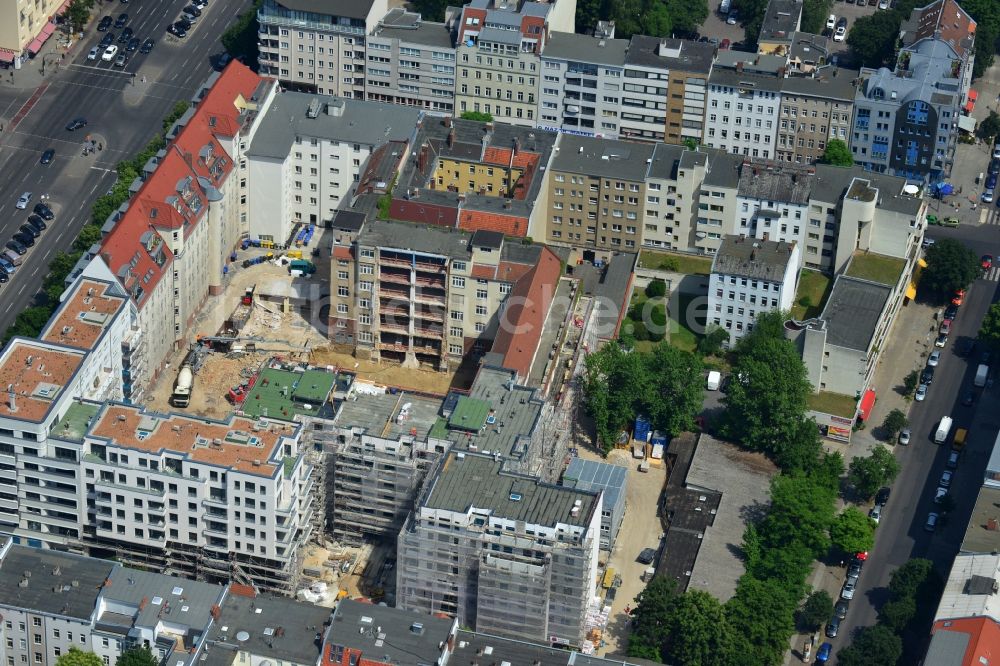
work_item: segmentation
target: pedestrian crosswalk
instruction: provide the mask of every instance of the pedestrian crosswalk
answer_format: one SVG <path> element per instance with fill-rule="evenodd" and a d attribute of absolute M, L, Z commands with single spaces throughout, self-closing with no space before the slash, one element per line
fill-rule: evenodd
<path fill-rule="evenodd" d="M 993 265 L 990 269 L 986 270 L 983 274 L 982 279 L 989 281 L 996 282 L 1000 281 L 1000 265 Z"/>
<path fill-rule="evenodd" d="M 991 206 L 982 212 L 986 214 L 981 219 L 981 224 L 996 225 L 1000 225 L 1000 209 L 996 206 Z"/>

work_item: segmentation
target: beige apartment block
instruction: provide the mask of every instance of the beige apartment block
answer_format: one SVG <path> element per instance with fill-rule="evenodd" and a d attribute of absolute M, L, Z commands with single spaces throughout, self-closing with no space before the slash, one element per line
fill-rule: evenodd
<path fill-rule="evenodd" d="M 54 18 L 66 8 L 69 0 L 1 0 L 0 5 L 0 63 L 10 63 L 25 59 L 36 54 L 46 40 L 50 38 L 55 29 Z"/>

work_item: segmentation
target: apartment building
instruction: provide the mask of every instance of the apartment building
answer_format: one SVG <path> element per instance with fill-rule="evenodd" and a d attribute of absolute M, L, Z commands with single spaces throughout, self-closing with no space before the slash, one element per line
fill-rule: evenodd
<path fill-rule="evenodd" d="M 604 36 L 556 32 L 551 33 L 541 57 L 541 77 L 537 115 L 539 128 L 551 131 L 560 131 L 604 138 L 618 139 L 625 57 L 630 40 L 609 38 Z"/>
<path fill-rule="evenodd" d="M 159 372 L 171 352 L 192 338 L 192 321 L 211 295 L 219 295 L 230 255 L 247 229 L 246 208 L 247 185 L 242 166 L 247 137 L 259 124 L 259 111 L 272 101 L 276 87 L 236 61 L 221 74 L 213 76 L 195 97 L 196 105 L 169 133 L 167 146 L 144 166 L 144 175 L 133 184 L 133 198 L 107 221 L 97 257 L 103 263 L 83 272 L 101 277 L 110 272 L 137 306 L 140 331 L 159 331 L 158 335 L 146 336 L 146 374 L 140 377 L 133 372 L 131 389 L 141 391 Z"/>
<path fill-rule="evenodd" d="M 705 240 L 707 231 L 697 228 L 699 194 L 702 183 L 717 160 L 730 160 L 728 154 L 713 150 L 702 149 L 693 151 L 677 145 L 657 143 L 654 148 L 653 155 L 646 176 L 646 192 L 642 238 L 642 247 L 690 251 L 698 241 Z"/>
<path fill-rule="evenodd" d="M 548 22 L 549 11 L 556 5 L 528 0 L 509 5 L 502 0 L 473 0 L 463 8 L 457 32 L 457 74 L 455 104 L 456 115 L 466 112 L 478 112 L 491 115 L 495 120 L 517 125 L 534 127 L 536 123 L 537 99 L 540 74 L 540 56 L 552 27 Z"/>
<path fill-rule="evenodd" d="M 741 61 L 735 69 L 716 67 L 709 78 L 706 115 L 707 145 L 735 154 L 766 159 L 774 159 L 776 138 L 781 101 L 782 79 L 770 75 L 748 72 Z"/>
<path fill-rule="evenodd" d="M 725 236 L 713 259 L 708 292 L 708 324 L 723 327 L 729 335 L 728 346 L 732 346 L 752 329 L 755 319 L 759 314 L 774 310 L 787 311 L 793 306 L 798 285 L 800 258 L 797 244 L 735 236 Z"/>
<path fill-rule="evenodd" d="M 652 159 L 654 147 L 650 145 L 600 139 L 566 134 L 560 137 L 558 148 L 549 165 L 547 181 L 548 197 L 547 214 L 537 228 L 545 233 L 533 233 L 533 237 L 543 237 L 547 244 L 574 247 L 574 255 L 580 251 L 585 262 L 600 257 L 606 258 L 614 251 L 636 251 L 641 245 L 648 161 Z"/>
<path fill-rule="evenodd" d="M 732 232 L 734 221 L 736 216 L 738 187 L 743 158 L 729 153 L 717 150 L 709 150 L 703 178 L 696 194 L 697 214 L 686 220 L 682 218 L 677 227 L 682 233 L 676 235 L 675 242 L 680 241 L 674 248 L 685 249 L 702 254 L 714 254 L 721 244 L 724 235 Z"/>
<path fill-rule="evenodd" d="M 395 666 L 423 664 L 429 666 L 444 666 L 456 648 L 458 624 L 454 619 L 420 615 L 384 606 L 376 606 L 357 600 L 344 599 L 336 606 L 321 666 L 349 666 L 352 662 L 369 664 L 373 666 Z"/>
<path fill-rule="evenodd" d="M 503 456 L 451 451 L 432 474 L 398 540 L 396 606 L 410 611 L 447 614 L 480 633 L 578 648 L 584 642 L 586 613 L 596 580 L 602 500 L 602 494 L 547 484 L 534 477 L 506 471 Z"/>
<path fill-rule="evenodd" d="M 643 141 L 663 141 L 669 143 L 683 143 L 689 139 L 697 143 L 704 143 L 707 83 L 713 69 L 716 48 L 709 43 L 634 35 L 630 41 L 625 61 L 622 101 L 622 111 L 619 136 L 624 139 Z"/>
<path fill-rule="evenodd" d="M 91 553 L 144 567 L 210 581 L 234 580 L 274 592 L 292 594 L 297 579 L 299 550 L 310 534 L 312 467 L 307 464 L 299 445 L 300 425 L 232 416 L 220 421 L 176 415 L 163 416 L 136 407 L 107 403 L 77 403 L 88 426 L 76 439 L 79 452 L 80 506 L 89 506 L 78 518 L 84 529 L 83 539 Z"/>
<path fill-rule="evenodd" d="M 397 165 L 408 152 L 423 112 L 416 108 L 286 91 L 278 96 L 265 112 L 247 150 L 248 199 L 250 211 L 249 231 L 252 236 L 282 244 L 287 243 L 299 224 L 320 224 L 331 219 L 342 204 L 349 203 L 372 156 L 381 148 L 394 154 Z"/>
<path fill-rule="evenodd" d="M 502 233 L 479 230 L 471 235 L 458 231 L 386 221 L 367 222 L 350 246 L 335 247 L 332 272 L 337 278 L 331 289 L 331 330 L 334 341 L 354 347 L 354 353 L 362 357 L 437 368 L 456 368 L 467 353 L 489 351 L 495 342 L 505 346 L 512 342 L 507 329 L 518 330 L 517 353 L 501 353 L 511 357 L 512 369 L 526 370 L 534 357 L 538 338 L 561 271 L 558 258 L 548 248 L 504 242 Z M 516 306 L 505 312 L 501 306 L 511 292 L 518 293 L 528 291 Z M 534 340 L 530 345 L 524 336 Z"/>
<path fill-rule="evenodd" d="M 563 473 L 561 480 L 563 486 L 584 490 L 598 491 L 602 493 L 601 529 L 600 549 L 611 553 L 623 519 L 626 506 L 627 467 L 619 465 L 573 457 Z"/>
<path fill-rule="evenodd" d="M 974 50 L 977 24 L 956 0 L 936 0 L 924 6 L 912 10 L 910 15 L 900 28 L 900 42 L 903 48 L 909 48 L 922 40 L 930 38 L 940 39 L 950 46 L 964 63 L 960 87 L 964 95 L 963 105 L 974 99 L 970 94 L 971 79 L 975 56 Z"/>
<path fill-rule="evenodd" d="M 38 53 L 44 44 L 56 30 L 56 18 L 67 6 L 65 0 L 50 0 L 34 3 L 22 3 L 15 0 L 5 0 L 0 5 L 0 61 L 5 67 L 20 66 Z"/>
<path fill-rule="evenodd" d="M 757 42 L 757 51 L 761 54 L 787 56 L 792 46 L 795 35 L 800 29 L 803 4 L 801 0 L 769 0 L 762 20 Z"/>
<path fill-rule="evenodd" d="M 777 133 L 774 160 L 801 164 L 812 164 L 821 158 L 830 140 L 838 139 L 849 145 L 855 93 L 853 81 L 857 76 L 857 71 L 839 69 L 827 70 L 822 74 L 812 77 L 791 77 L 781 81 L 781 110 Z"/>
<path fill-rule="evenodd" d="M 324 2 L 317 0 L 265 0 L 258 12 L 260 54 L 258 58 L 261 75 L 276 78 L 288 89 L 358 99 L 365 99 L 366 40 L 389 10 L 387 0 L 338 0 Z M 375 65 L 381 62 L 382 55 L 371 54 Z"/>
<path fill-rule="evenodd" d="M 394 7 L 380 21 L 368 38 L 366 46 L 369 57 L 365 74 L 365 100 L 413 106 L 432 114 L 452 114 L 454 109 L 456 54 L 452 29 L 444 23 L 423 21 L 421 15 Z"/>

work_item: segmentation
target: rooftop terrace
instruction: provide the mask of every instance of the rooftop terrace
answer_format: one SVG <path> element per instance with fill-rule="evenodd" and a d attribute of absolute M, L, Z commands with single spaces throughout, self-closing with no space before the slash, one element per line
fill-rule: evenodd
<path fill-rule="evenodd" d="M 7 347 L 0 361 L 0 388 L 5 390 L 0 406 L 0 416 L 35 422 L 41 422 L 61 392 L 71 382 L 84 359 L 84 352 L 54 347 L 32 340 L 14 339 Z"/>
<path fill-rule="evenodd" d="M 337 379 L 336 373 L 320 369 L 294 370 L 287 370 L 276 368 L 263 368 L 259 374 L 254 385 L 240 407 L 243 413 L 253 418 L 265 417 L 274 419 L 291 420 L 297 415 L 312 416 L 321 416 L 325 412 L 330 412 L 327 402 Z"/>
<path fill-rule="evenodd" d="M 113 321 L 116 314 L 126 306 L 126 299 L 119 285 L 91 279 L 77 281 L 76 287 L 59 308 L 40 337 L 41 340 L 86 350 L 92 349 L 106 328 Z"/>

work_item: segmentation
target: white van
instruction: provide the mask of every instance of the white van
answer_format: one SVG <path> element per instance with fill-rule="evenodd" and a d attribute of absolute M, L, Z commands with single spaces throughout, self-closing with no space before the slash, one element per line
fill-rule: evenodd
<path fill-rule="evenodd" d="M 709 371 L 707 379 L 707 390 L 714 391 L 719 389 L 721 381 L 721 373 L 718 371 Z"/>
<path fill-rule="evenodd" d="M 731 0 L 721 0 L 719 8 L 719 14 L 723 15 L 727 15 L 731 7 Z"/>
<path fill-rule="evenodd" d="M 936 444 L 943 444 L 947 439 L 953 424 L 953 419 L 948 416 L 944 416 L 941 420 L 935 433 L 934 440 Z"/>

